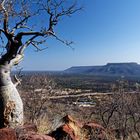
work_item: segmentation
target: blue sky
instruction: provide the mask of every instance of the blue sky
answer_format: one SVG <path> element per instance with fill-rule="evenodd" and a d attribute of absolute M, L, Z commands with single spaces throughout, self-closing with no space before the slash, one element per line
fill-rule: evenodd
<path fill-rule="evenodd" d="M 62 20 L 56 28 L 56 33 L 62 38 L 69 40 L 73 40 L 75 43 L 73 44 L 74 50 L 71 49 L 59 42 L 51 39 L 47 43 L 49 48 L 43 51 L 39 52 L 34 52 L 33 48 L 28 48 L 25 53 L 25 60 L 19 65 L 26 70 L 63 70 L 67 68 L 72 66 L 91 65 L 103 65 L 109 62 L 135 62 L 140 63 L 140 4 L 140 0 L 79 0 L 80 4 L 84 6 L 84 10 L 74 14 L 71 18 L 66 18 Z"/>

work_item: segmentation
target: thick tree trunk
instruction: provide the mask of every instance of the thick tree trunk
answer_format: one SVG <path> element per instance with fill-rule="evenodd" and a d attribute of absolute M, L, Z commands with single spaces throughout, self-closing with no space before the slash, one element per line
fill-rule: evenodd
<path fill-rule="evenodd" d="M 4 65 L 0 65 L 0 127 L 10 127 L 14 128 L 15 126 L 22 125 L 23 123 L 23 104 L 19 94 L 16 88 L 16 85 L 14 84 L 13 83 L 10 76 L 11 68 L 14 64 L 20 62 L 18 61 L 21 59 L 21 55 L 19 60 L 18 55 L 15 59 L 11 60 L 11 62 L 7 64 L 5 63 Z"/>

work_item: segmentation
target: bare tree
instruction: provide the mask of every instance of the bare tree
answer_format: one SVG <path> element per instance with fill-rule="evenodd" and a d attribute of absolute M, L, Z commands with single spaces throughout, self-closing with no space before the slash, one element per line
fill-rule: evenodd
<path fill-rule="evenodd" d="M 47 104 L 49 101 L 50 97 L 55 95 L 55 87 L 56 85 L 54 81 L 49 76 L 41 75 L 37 74 L 39 75 L 34 75 L 28 76 L 28 81 L 23 81 L 24 83 L 23 87 L 21 84 L 21 89 L 23 93 L 24 91 L 24 95 L 21 95 L 23 100 L 23 102 L 25 105 L 24 109 L 25 111 L 27 121 L 29 121 L 33 123 L 35 123 L 41 119 L 41 117 L 46 115 L 47 109 Z M 24 85 L 25 85 L 27 86 L 24 87 Z"/>
<path fill-rule="evenodd" d="M 18 92 L 15 86 L 20 82 L 16 77 L 16 83 L 14 84 L 11 79 L 10 74 L 12 67 L 20 63 L 24 56 L 24 51 L 27 47 L 31 45 L 35 47 L 39 51 L 43 49 L 39 46 L 43 43 L 50 37 L 54 37 L 57 41 L 58 40 L 67 45 L 70 45 L 72 42 L 65 41 L 59 38 L 55 33 L 54 27 L 58 24 L 61 19 L 66 16 L 70 16 L 82 8 L 77 7 L 76 1 L 58 0 L 33 0 L 35 1 L 29 0 L 0 0 L 0 31 L 1 47 L 0 70 L 0 107 L 1 105 L 0 114 L 0 127 L 14 127 L 18 125 L 22 125 L 23 121 L 23 104 Z M 46 20 L 44 24 L 34 26 L 33 19 L 38 18 L 40 21 L 40 15 L 46 16 Z"/>

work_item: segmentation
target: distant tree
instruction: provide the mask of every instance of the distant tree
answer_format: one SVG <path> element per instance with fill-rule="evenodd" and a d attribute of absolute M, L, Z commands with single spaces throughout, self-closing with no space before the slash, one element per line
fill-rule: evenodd
<path fill-rule="evenodd" d="M 65 41 L 59 38 L 55 33 L 54 27 L 58 24 L 62 17 L 70 16 L 82 8 L 77 7 L 76 1 L 60 0 L 0 0 L 0 34 L 1 44 L 0 71 L 0 127 L 14 127 L 23 123 L 23 104 L 19 94 L 16 87 L 20 81 L 15 77 L 16 82 L 14 85 L 11 79 L 10 75 L 12 67 L 20 63 L 24 56 L 24 51 L 27 47 L 31 45 L 35 47 L 38 52 L 43 49 L 39 46 L 43 43 L 50 37 L 52 37 L 69 46 L 72 42 Z M 34 19 L 39 20 L 43 15 L 45 23 L 42 22 L 42 25 L 35 25 Z"/>
<path fill-rule="evenodd" d="M 47 105 L 46 105 L 49 101 L 51 96 L 55 96 L 55 89 L 56 85 L 54 81 L 49 76 L 41 75 L 37 74 L 39 75 L 34 75 L 28 76 L 28 80 L 26 82 L 24 78 L 23 85 L 21 85 L 21 90 L 22 90 L 24 94 L 22 96 L 23 102 L 25 105 L 24 109 L 25 111 L 27 121 L 29 121 L 33 123 L 35 123 L 40 120 L 40 119 L 43 115 L 43 118 L 46 114 Z M 24 86 L 25 84 L 25 88 Z"/>

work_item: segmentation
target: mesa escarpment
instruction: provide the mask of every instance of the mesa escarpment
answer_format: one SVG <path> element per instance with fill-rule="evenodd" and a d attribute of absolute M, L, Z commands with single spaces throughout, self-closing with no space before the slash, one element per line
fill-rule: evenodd
<path fill-rule="evenodd" d="M 136 63 L 132 62 L 130 63 L 107 63 L 106 65 L 98 66 L 76 66 L 69 68 L 65 70 L 64 69 L 64 73 L 71 74 L 82 74 L 91 75 L 108 76 L 140 76 L 140 65 Z"/>

